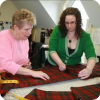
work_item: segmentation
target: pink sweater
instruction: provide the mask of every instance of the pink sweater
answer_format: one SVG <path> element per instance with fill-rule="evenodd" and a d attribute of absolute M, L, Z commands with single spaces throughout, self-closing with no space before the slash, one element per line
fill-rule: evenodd
<path fill-rule="evenodd" d="M 5 71 L 12 73 L 14 75 L 15 75 L 19 68 L 26 63 L 29 62 L 28 55 L 29 47 L 28 40 L 16 40 L 11 34 L 9 30 L 3 30 L 5 31 L 1 31 L 0 34 L 0 72 Z"/>

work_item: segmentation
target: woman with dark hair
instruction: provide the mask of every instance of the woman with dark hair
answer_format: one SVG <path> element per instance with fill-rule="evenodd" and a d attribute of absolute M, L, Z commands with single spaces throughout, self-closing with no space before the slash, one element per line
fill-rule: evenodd
<path fill-rule="evenodd" d="M 59 70 L 62 71 L 66 70 L 66 65 L 71 65 L 69 66 L 80 64 L 81 62 L 81 58 L 83 54 L 83 51 L 85 54 L 88 62 L 86 68 L 80 71 L 78 75 L 78 77 L 80 77 L 82 79 L 88 78 L 92 72 L 93 69 L 95 65 L 96 59 L 95 48 L 94 50 L 93 44 L 91 40 L 90 35 L 84 31 L 81 27 L 82 25 L 82 21 L 80 11 L 76 8 L 70 7 L 66 9 L 61 13 L 60 19 L 58 24 L 54 29 L 51 35 L 49 43 L 49 47 L 48 62 L 52 65 L 54 66 L 57 65 L 59 66 Z"/>

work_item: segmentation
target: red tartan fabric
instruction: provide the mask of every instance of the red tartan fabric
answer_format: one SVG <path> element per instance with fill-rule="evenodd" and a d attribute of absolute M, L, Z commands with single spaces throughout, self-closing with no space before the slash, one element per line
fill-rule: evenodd
<path fill-rule="evenodd" d="M 37 89 L 34 89 L 29 95 L 25 96 L 26 99 L 33 100 L 75 100 L 75 99 L 72 93 L 70 92 L 64 92 L 50 91 L 45 91 Z"/>
<path fill-rule="evenodd" d="M 9 73 L 6 74 L 5 79 L 9 80 L 13 79 L 11 80 L 18 80 L 19 82 L 19 84 L 6 84 L 2 85 L 2 88 L 0 90 L 1 90 L 5 91 L 2 93 L 5 93 L 2 95 L 6 95 L 5 94 L 6 93 L 11 89 L 14 88 L 18 88 L 27 87 L 39 85 L 53 83 L 67 80 L 72 79 L 78 78 L 77 77 L 77 75 L 73 75 L 69 73 L 67 75 L 66 72 L 63 72 L 59 71 L 58 67 L 57 66 L 53 67 L 46 66 L 48 67 L 41 68 L 40 70 L 46 73 L 50 76 L 50 80 L 44 80 L 36 78 L 31 77 L 33 76 L 18 75 L 13 75 Z M 3 87 L 8 87 L 6 88 Z"/>
<path fill-rule="evenodd" d="M 32 100 L 37 100 L 36 89 L 35 89 L 26 96 L 28 97 L 24 97 L 27 99 Z"/>
<path fill-rule="evenodd" d="M 100 62 L 96 64 L 93 70 L 92 76 L 96 77 L 94 76 L 98 75 L 97 76 L 99 75 L 100 77 Z"/>
<path fill-rule="evenodd" d="M 94 84 L 96 85 L 92 85 L 81 87 L 73 87 L 71 88 L 72 92 L 75 96 L 77 100 L 79 99 L 84 100 L 91 100 L 95 99 L 95 100 L 99 97 L 100 93 L 100 84 Z"/>
<path fill-rule="evenodd" d="M 36 89 L 31 92 L 27 95 L 24 97 L 30 100 L 90 100 L 97 99 L 99 97 L 100 93 L 100 84 L 94 84 L 96 85 L 92 85 L 81 87 L 73 87 L 71 88 L 71 92 L 64 91 L 60 92 L 62 91 L 45 91 Z"/>
<path fill-rule="evenodd" d="M 12 79 L 20 81 L 19 82 L 19 84 L 14 84 L 14 88 L 25 87 L 39 85 L 53 83 L 67 80 L 72 79 L 78 78 L 77 75 L 75 75 L 68 73 L 66 75 L 66 72 L 63 72 L 59 71 L 58 67 L 57 66 L 53 67 L 50 67 L 48 66 L 44 68 L 39 69 L 42 71 L 46 73 L 50 76 L 50 80 L 43 80 L 38 78 L 34 78 L 31 76 L 17 75 L 12 75 L 9 73 L 8 72 L 6 76 L 5 77 L 6 79 L 11 80 Z"/>
<path fill-rule="evenodd" d="M 67 70 L 64 72 L 59 71 L 59 70 L 58 66 L 51 66 L 53 67 L 47 66 L 40 69 L 38 69 L 46 73 L 50 76 L 50 80 L 44 80 L 36 78 L 31 77 L 33 76 L 18 75 L 13 75 L 9 73 L 6 74 L 5 79 L 10 80 L 18 80 L 19 82 L 19 84 L 5 84 L 1 86 L 3 88 L 0 88 L 0 91 L 4 91 L 0 94 L 4 93 L 3 94 L 3 95 L 9 91 L 10 89 L 14 88 L 18 88 L 27 87 L 39 85 L 53 83 L 57 82 L 64 81 L 72 79 L 74 79 L 78 78 L 77 75 L 78 72 L 84 68 L 84 66 L 83 65 L 79 65 L 75 66 L 69 67 L 71 66 L 67 66 Z M 97 64 L 94 70 L 92 75 L 90 76 L 93 77 L 100 76 L 100 65 L 98 64 Z M 72 67 L 74 68 L 72 70 Z"/>
<path fill-rule="evenodd" d="M 13 86 L 14 88 L 14 84 L 9 84 L 5 85 L 5 84 L 0 87 L 0 92 L 1 96 L 4 96 Z"/>

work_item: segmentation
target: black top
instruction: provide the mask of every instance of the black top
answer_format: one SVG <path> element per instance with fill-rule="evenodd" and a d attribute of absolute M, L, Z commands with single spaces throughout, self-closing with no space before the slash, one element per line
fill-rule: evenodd
<path fill-rule="evenodd" d="M 68 47 L 68 51 L 70 55 L 72 53 L 76 50 L 74 49 L 72 49 Z"/>

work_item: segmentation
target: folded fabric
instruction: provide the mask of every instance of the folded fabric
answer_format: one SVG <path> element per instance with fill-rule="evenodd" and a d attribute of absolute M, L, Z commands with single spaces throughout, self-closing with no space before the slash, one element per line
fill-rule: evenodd
<path fill-rule="evenodd" d="M 50 91 L 45 91 L 37 89 L 34 89 L 33 91 L 26 96 L 25 97 L 26 99 L 33 100 L 75 100 L 75 99 L 72 93 L 70 92 L 68 92 L 64 91 L 66 92 L 62 91 L 64 92 Z"/>
<path fill-rule="evenodd" d="M 96 63 L 95 68 L 94 66 L 93 72 L 91 76 L 95 76 L 93 77 L 100 75 L 100 62 L 98 63 Z"/>
<path fill-rule="evenodd" d="M 99 97 L 100 93 L 100 84 L 94 84 L 96 85 L 92 85 L 81 87 L 73 87 L 71 88 L 71 92 L 65 91 L 45 91 L 37 89 L 35 89 L 27 95 L 25 97 L 26 99 L 33 100 L 90 100 L 97 99 Z"/>
<path fill-rule="evenodd" d="M 32 90 L 25 98 L 26 99 L 33 100 L 37 100 L 36 89 Z"/>
<path fill-rule="evenodd" d="M 14 84 L 14 88 L 25 87 L 39 85 L 53 83 L 67 80 L 72 79 L 78 78 L 78 77 L 69 73 L 67 73 L 60 71 L 59 70 L 57 66 L 53 67 L 52 67 L 46 66 L 48 67 L 41 68 L 40 70 L 46 73 L 50 76 L 50 79 L 48 80 L 43 80 L 39 78 L 35 78 L 31 76 L 23 75 L 13 75 L 9 73 L 6 74 L 5 79 L 10 80 L 18 80 L 19 82 L 19 84 Z M 3 86 L 5 85 L 9 85 L 7 84 L 3 84 Z"/>
<path fill-rule="evenodd" d="M 63 72 L 59 71 L 58 67 L 57 66 L 53 67 L 47 66 L 48 67 L 44 67 L 40 69 L 38 69 L 46 73 L 50 76 L 50 79 L 48 80 L 44 80 L 37 78 L 31 77 L 33 76 L 21 75 L 13 75 L 9 73 L 6 73 L 5 79 L 10 80 L 18 80 L 19 82 L 19 84 L 0 84 L 2 88 L 0 88 L 0 91 L 3 91 L 1 94 L 3 93 L 3 97 L 5 93 L 8 93 L 6 92 L 13 88 L 17 88 L 28 87 L 33 86 L 46 84 L 58 82 L 72 79 L 78 78 L 76 74 L 76 76 L 69 73 L 66 74 L 66 72 Z M 8 88 L 5 88 L 6 87 Z"/>
<path fill-rule="evenodd" d="M 67 66 L 67 70 L 65 72 L 59 71 L 59 70 L 58 66 L 51 66 L 53 67 L 47 66 L 40 69 L 38 69 L 46 73 L 50 76 L 50 79 L 48 80 L 44 80 L 37 78 L 31 77 L 33 76 L 21 75 L 13 75 L 9 73 L 7 73 L 7 75 L 5 77 L 6 79 L 11 80 L 11 79 L 14 80 L 18 80 L 19 82 L 19 84 L 13 84 L 13 87 L 11 88 L 19 88 L 33 86 L 46 84 L 58 82 L 63 81 L 74 79 L 78 78 L 77 73 L 85 67 L 82 65 L 76 65 L 78 66 L 73 66 L 72 65 L 73 69 L 69 67 L 69 70 Z M 98 76 L 100 76 L 100 66 L 96 67 L 95 68 L 92 75 L 88 78 L 90 78 Z"/>
<path fill-rule="evenodd" d="M 10 84 L 4 85 L 6 84 L 2 85 L 0 83 L 0 92 L 1 96 L 5 96 L 6 93 L 13 87 L 14 87 L 14 84 Z"/>
<path fill-rule="evenodd" d="M 21 75 L 13 75 L 9 73 L 6 73 L 5 79 L 10 80 L 18 80 L 19 82 L 19 84 L 0 84 L 0 91 L 3 91 L 1 92 L 0 93 L 1 95 L 3 92 L 3 95 L 9 91 L 10 89 L 15 88 L 29 87 L 32 86 L 40 85 L 52 83 L 63 81 L 74 79 L 78 78 L 77 73 L 84 68 L 86 67 L 82 65 L 77 65 L 75 66 L 70 66 L 72 67 L 71 69 L 69 65 L 67 68 L 68 69 L 64 72 L 60 71 L 59 70 L 58 66 L 48 66 L 38 69 L 39 70 L 40 70 L 46 73 L 50 76 L 50 79 L 48 80 L 44 80 L 37 78 L 31 77 L 33 76 Z M 100 76 L 100 64 L 96 64 L 96 67 L 94 68 L 93 73 L 90 78 Z"/>
<path fill-rule="evenodd" d="M 99 97 L 100 93 L 100 84 L 94 84 L 96 85 L 92 85 L 81 87 L 73 87 L 71 88 L 72 92 L 74 95 L 76 99 L 77 100 L 81 99 L 82 100 L 91 100 L 95 99 L 95 100 Z"/>

